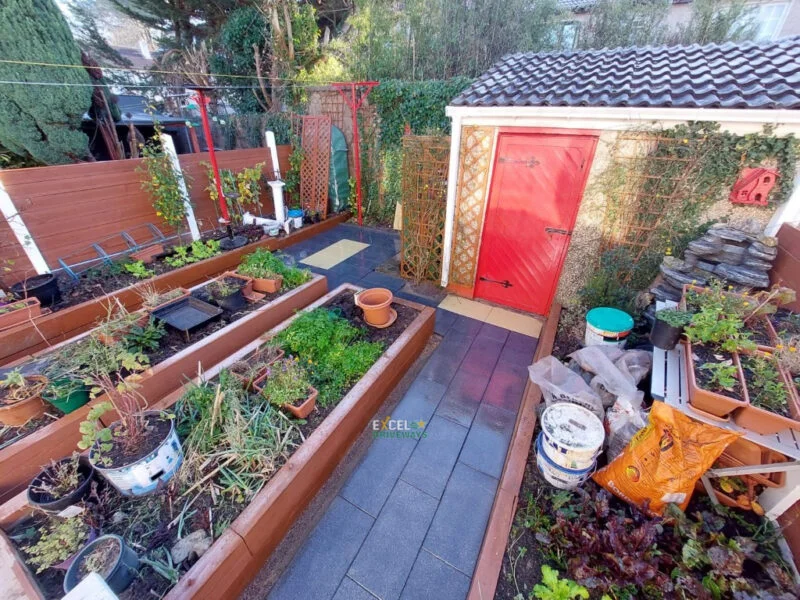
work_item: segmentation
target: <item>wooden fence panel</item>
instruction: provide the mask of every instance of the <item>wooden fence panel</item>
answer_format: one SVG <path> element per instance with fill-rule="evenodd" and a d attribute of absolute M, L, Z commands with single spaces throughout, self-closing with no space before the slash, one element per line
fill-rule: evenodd
<path fill-rule="evenodd" d="M 13 201 L 51 270 L 58 268 L 58 258 L 78 253 L 69 262 L 91 257 L 93 253 L 83 251 L 87 245 L 129 229 L 137 241 L 145 241 L 151 236 L 143 225 L 151 222 L 168 234 L 174 233 L 163 225 L 153 211 L 150 198 L 141 188 L 142 174 L 136 170 L 142 165 L 142 159 L 131 159 L 0 171 L 0 182 Z M 213 229 L 217 224 L 217 212 L 205 189 L 208 184 L 206 172 L 200 163 L 208 160 L 208 152 L 179 156 L 184 173 L 191 181 L 190 195 L 201 231 Z M 7 224 L 0 218 L 0 268 L 8 261 L 14 261 L 11 273 L 0 273 L 5 283 L 10 284 L 32 274 L 32 267 Z M 264 148 L 217 152 L 220 168 L 239 170 L 264 161 L 264 175 L 269 178 L 273 171 L 268 150 Z M 268 185 L 262 183 L 262 211 L 266 215 L 274 210 Z M 281 172 L 288 172 L 290 146 L 280 146 L 278 150 Z M 121 237 L 102 245 L 108 253 L 125 249 Z"/>

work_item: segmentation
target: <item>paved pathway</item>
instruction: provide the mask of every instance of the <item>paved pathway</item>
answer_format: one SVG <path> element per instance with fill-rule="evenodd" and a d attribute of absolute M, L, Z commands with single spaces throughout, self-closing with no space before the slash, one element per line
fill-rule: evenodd
<path fill-rule="evenodd" d="M 436 331 L 444 337 L 390 417 L 394 419 L 425 423 L 426 436 L 419 440 L 408 438 L 375 438 L 361 464 L 355 470 L 269 595 L 270 600 L 288 600 L 463 599 L 467 594 L 516 419 L 536 339 L 437 308 Z M 369 248 L 326 271 L 332 288 L 345 281 L 364 285 L 380 285 L 399 291 L 404 281 L 372 270 L 398 251 L 394 234 L 344 225 L 289 249 L 295 259 L 311 254 L 344 237 L 371 243 Z M 380 420 L 390 415 L 375 415 Z"/>

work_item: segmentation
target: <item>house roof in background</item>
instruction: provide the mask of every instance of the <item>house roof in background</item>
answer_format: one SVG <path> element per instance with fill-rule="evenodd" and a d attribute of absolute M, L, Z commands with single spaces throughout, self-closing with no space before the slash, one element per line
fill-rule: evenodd
<path fill-rule="evenodd" d="M 519 53 L 505 56 L 451 102 L 453 106 L 491 107 L 496 106 L 561 106 L 782 109 L 800 109 L 800 36 L 768 43 L 714 44 L 704 46 L 638 47 L 555 53 Z"/>

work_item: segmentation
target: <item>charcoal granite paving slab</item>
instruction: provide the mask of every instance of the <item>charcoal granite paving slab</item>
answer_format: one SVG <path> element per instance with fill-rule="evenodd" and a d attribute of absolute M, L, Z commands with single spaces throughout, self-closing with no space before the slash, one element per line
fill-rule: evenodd
<path fill-rule="evenodd" d="M 392 412 L 392 419 L 403 419 L 429 422 L 446 390 L 445 384 L 422 378 L 417 380 L 411 385 L 401 401 L 397 405 Z"/>
<path fill-rule="evenodd" d="M 374 600 L 378 597 L 375 596 L 348 577 L 345 577 L 332 600 Z"/>
<path fill-rule="evenodd" d="M 474 419 L 458 461 L 495 478 L 500 477 L 516 420 L 516 413 L 494 406 L 482 402 Z"/>
<path fill-rule="evenodd" d="M 478 333 L 478 336 L 488 338 L 505 344 L 509 334 L 508 330 L 489 323 L 483 323 Z"/>
<path fill-rule="evenodd" d="M 515 332 L 510 332 L 505 344 L 501 353 L 500 361 L 505 362 L 509 362 L 526 366 L 532 364 L 532 360 L 538 344 L 538 339 L 522 334 Z"/>
<path fill-rule="evenodd" d="M 377 517 L 386 500 L 389 496 L 416 445 L 416 439 L 397 439 L 385 438 L 375 440 L 361 463 L 353 473 L 343 487 L 340 493 L 342 497 L 372 516 Z"/>
<path fill-rule="evenodd" d="M 475 566 L 492 506 L 497 485 L 497 480 L 458 461 L 451 475 L 433 521 L 423 544 L 423 548 L 471 578 Z"/>
<path fill-rule="evenodd" d="M 519 408 L 526 385 L 528 374 L 527 366 L 503 360 L 503 354 L 492 374 L 483 398 L 483 402 L 516 413 Z"/>
<path fill-rule="evenodd" d="M 328 600 L 334 596 L 346 572 L 372 527 L 374 519 L 342 498 L 336 497 L 303 546 L 269 595 L 270 600 Z"/>
<path fill-rule="evenodd" d="M 467 595 L 470 584 L 470 578 L 430 553 L 424 548 L 419 554 L 401 596 L 401 600 L 463 600 Z"/>
<path fill-rule="evenodd" d="M 441 497 L 454 466 L 458 458 L 462 445 L 468 432 L 467 428 L 443 418 L 435 416 L 426 427 L 425 432 L 426 436 L 420 440 L 401 474 L 401 480 L 438 499 Z"/>
<path fill-rule="evenodd" d="M 435 333 L 445 336 L 457 318 L 456 314 L 443 309 L 437 308 L 436 310 Z"/>
<path fill-rule="evenodd" d="M 449 384 L 458 370 L 474 339 L 467 334 L 451 331 L 442 341 L 430 357 L 420 373 L 419 378 L 427 379 L 444 384 Z"/>
<path fill-rule="evenodd" d="M 413 566 L 438 505 L 438 500 L 401 480 L 396 485 L 346 575 L 383 600 L 396 600 L 400 595 Z"/>
<path fill-rule="evenodd" d="M 386 288 L 394 292 L 402 288 L 405 284 L 402 278 L 374 271 L 372 271 L 360 280 L 358 281 L 358 285 L 365 288 L 378 287 Z"/>
<path fill-rule="evenodd" d="M 437 407 L 436 414 L 453 421 L 465 427 L 469 427 L 479 406 L 490 379 L 489 375 L 485 373 L 474 373 L 467 371 L 459 371 L 452 379 L 443 398 Z"/>
<path fill-rule="evenodd" d="M 488 337 L 484 337 L 479 334 L 473 342 L 460 367 L 460 369 L 479 374 L 490 375 L 493 371 L 505 342 L 494 339 Z"/>

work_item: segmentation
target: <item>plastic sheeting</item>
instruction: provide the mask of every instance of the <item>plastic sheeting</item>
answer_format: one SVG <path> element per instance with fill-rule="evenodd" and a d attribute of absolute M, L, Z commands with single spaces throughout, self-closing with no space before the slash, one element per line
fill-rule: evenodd
<path fill-rule="evenodd" d="M 329 212 L 339 212 L 348 208 L 349 204 L 350 187 L 349 182 L 348 151 L 347 144 L 343 133 L 338 127 L 331 126 L 331 152 L 329 176 L 329 188 L 328 192 L 329 202 Z"/>

